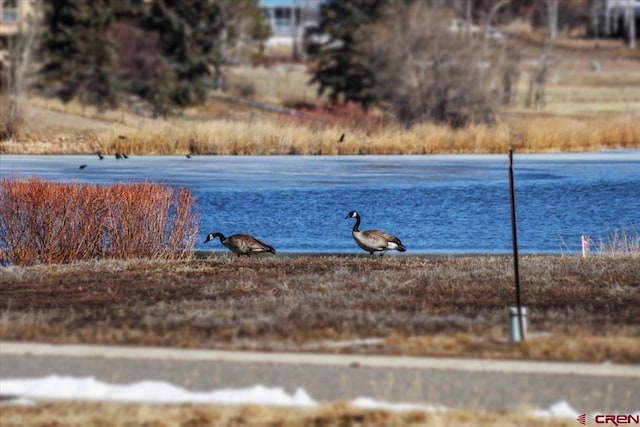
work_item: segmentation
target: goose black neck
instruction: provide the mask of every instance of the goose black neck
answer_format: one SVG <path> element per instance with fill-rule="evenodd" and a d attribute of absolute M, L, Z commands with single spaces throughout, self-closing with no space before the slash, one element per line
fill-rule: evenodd
<path fill-rule="evenodd" d="M 353 232 L 357 232 L 359 231 L 359 227 L 361 220 L 359 215 L 355 215 L 356 221 L 353 227 Z"/>
<path fill-rule="evenodd" d="M 216 232 L 215 234 L 214 232 L 213 239 L 216 239 L 214 238 L 219 237 L 221 241 L 224 241 L 225 240 L 225 236 L 220 232 Z"/>

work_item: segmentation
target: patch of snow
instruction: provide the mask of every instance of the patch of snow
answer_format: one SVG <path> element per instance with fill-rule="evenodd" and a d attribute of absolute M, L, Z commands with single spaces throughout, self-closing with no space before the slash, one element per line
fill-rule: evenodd
<path fill-rule="evenodd" d="M 363 409 L 382 409 L 396 411 L 413 411 L 436 412 L 445 412 L 447 407 L 410 403 L 390 403 L 379 401 L 365 397 L 358 397 L 350 402 L 351 405 Z"/>
<path fill-rule="evenodd" d="M 82 400 L 93 400 L 123 402 L 140 402 L 164 404 L 173 403 L 201 403 L 227 405 L 255 404 L 269 406 L 314 407 L 320 405 L 302 388 L 298 388 L 291 395 L 282 388 L 276 387 L 271 388 L 260 385 L 241 389 L 223 389 L 210 391 L 194 392 L 166 382 L 158 381 L 144 381 L 128 384 L 110 384 L 97 380 L 93 377 L 78 378 L 74 377 L 52 375 L 41 378 L 0 379 L 0 396 L 15 396 L 15 398 L 3 401 L 2 404 L 16 404 L 33 405 L 39 399 Z M 396 411 L 411 411 L 442 412 L 447 411 L 447 407 L 415 403 L 391 403 L 377 400 L 367 397 L 359 397 L 347 402 L 355 407 L 366 409 L 380 409 Z M 560 401 L 545 409 L 532 411 L 531 415 L 543 418 L 577 418 L 580 414 L 565 401 Z"/>
<path fill-rule="evenodd" d="M 546 409 L 536 410 L 532 412 L 533 415 L 538 417 L 545 418 L 571 418 L 576 419 L 580 414 L 575 410 L 565 401 L 559 401 L 552 405 Z"/>
<path fill-rule="evenodd" d="M 318 405 L 303 389 L 299 388 L 291 395 L 281 388 L 270 388 L 259 385 L 244 389 L 224 389 L 207 392 L 193 392 L 165 382 L 157 381 L 145 381 L 123 385 L 106 383 L 99 381 L 92 377 L 78 378 L 53 375 L 43 378 L 0 379 L 0 393 L 35 399 L 70 399 L 134 402 L 165 403 L 187 403 L 240 404 L 261 404 L 275 406 L 286 406 L 309 407 Z"/>

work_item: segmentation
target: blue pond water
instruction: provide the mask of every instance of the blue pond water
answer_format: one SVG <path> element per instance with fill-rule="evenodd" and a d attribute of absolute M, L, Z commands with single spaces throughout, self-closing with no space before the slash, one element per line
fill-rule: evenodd
<path fill-rule="evenodd" d="M 101 161 L 95 156 L 20 156 L 0 155 L 0 171 L 3 177 L 45 177 L 52 180 L 103 183 L 141 181 L 145 180 L 190 188 L 196 196 L 201 222 L 197 249 L 223 250 L 219 242 L 203 244 L 207 232 L 220 231 L 226 234 L 248 232 L 266 241 L 282 252 L 360 252 L 349 234 L 354 220 L 344 218 L 350 210 L 358 210 L 362 217 L 361 229 L 376 228 L 388 231 L 400 237 L 410 253 L 511 252 L 511 236 L 507 155 L 405 156 L 198 156 L 188 159 L 182 156 L 132 156 L 127 160 L 116 160 L 110 156 Z M 621 229 L 636 231 L 640 222 L 640 149 L 599 153 L 569 154 L 514 155 L 514 166 L 519 248 L 521 252 L 569 253 L 580 251 L 580 234 L 587 234 L 596 242 Z M 80 164 L 89 165 L 83 170 L 77 169 Z"/>

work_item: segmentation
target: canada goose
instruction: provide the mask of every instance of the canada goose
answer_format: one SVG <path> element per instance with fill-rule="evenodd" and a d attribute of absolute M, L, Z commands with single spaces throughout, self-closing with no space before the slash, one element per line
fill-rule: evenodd
<path fill-rule="evenodd" d="M 220 237 L 221 243 L 238 256 L 244 255 L 248 256 L 253 253 L 272 252 L 274 255 L 277 251 L 272 247 L 250 235 L 246 234 L 237 234 L 226 237 L 220 232 L 210 233 L 206 238 L 205 243 L 215 239 L 216 237 Z"/>
<path fill-rule="evenodd" d="M 81 170 L 86 168 L 88 166 L 85 164 L 83 164 L 79 166 L 80 171 Z"/>
<path fill-rule="evenodd" d="M 344 219 L 355 218 L 356 221 L 352 231 L 352 235 L 357 244 L 363 249 L 373 255 L 374 252 L 381 252 L 381 257 L 386 251 L 395 249 L 401 252 L 407 251 L 406 250 L 399 238 L 380 230 L 366 230 L 360 231 L 358 227 L 359 227 L 361 220 L 359 214 L 355 211 L 351 211 Z"/>
<path fill-rule="evenodd" d="M 104 157 L 99 150 L 96 154 L 97 154 L 100 160 L 103 160 L 104 158 Z"/>

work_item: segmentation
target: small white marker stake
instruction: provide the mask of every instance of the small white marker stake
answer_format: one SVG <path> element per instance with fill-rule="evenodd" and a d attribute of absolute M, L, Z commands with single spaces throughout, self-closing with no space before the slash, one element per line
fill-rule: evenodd
<path fill-rule="evenodd" d="M 584 235 L 581 235 L 582 255 L 583 257 L 587 257 L 589 250 L 589 238 L 588 236 L 583 234 Z"/>

